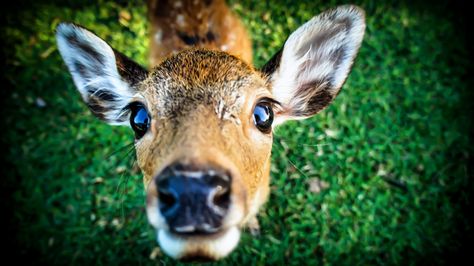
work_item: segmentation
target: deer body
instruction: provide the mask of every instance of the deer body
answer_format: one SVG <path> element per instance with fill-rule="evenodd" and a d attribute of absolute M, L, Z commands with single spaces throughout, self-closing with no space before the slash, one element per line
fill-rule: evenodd
<path fill-rule="evenodd" d="M 96 116 L 113 125 L 130 125 L 135 133 L 137 161 L 144 175 L 144 183 L 147 194 L 147 213 L 150 224 L 156 229 L 158 241 L 166 254 L 179 259 L 203 258 L 208 259 L 219 259 L 230 253 L 238 244 L 241 228 L 248 224 L 268 197 L 272 132 L 274 126 L 290 119 L 302 119 L 312 116 L 327 106 L 339 92 L 349 72 L 362 40 L 365 27 L 363 10 L 353 6 L 343 6 L 326 12 L 312 19 L 292 33 L 281 50 L 260 71 L 251 66 L 250 43 L 241 24 L 222 1 L 213 0 L 196 4 L 192 1 L 172 2 L 152 0 L 149 4 L 151 20 L 151 65 L 157 65 L 148 71 L 116 51 L 91 32 L 71 24 L 58 25 L 57 36 L 59 50 L 85 102 Z M 175 26 L 164 22 L 186 9 L 194 11 L 179 20 Z M 217 10 L 223 10 L 221 15 L 214 14 Z M 235 38 L 233 47 L 228 41 Z M 203 20 L 198 23 L 189 22 Z"/>
<path fill-rule="evenodd" d="M 150 65 L 155 66 L 165 58 L 182 50 L 194 47 L 197 47 L 224 51 L 239 57 L 248 63 L 252 63 L 252 53 L 251 42 L 243 25 L 237 17 L 228 7 L 223 0 L 208 0 L 204 1 L 194 0 L 150 0 L 148 3 L 148 13 L 150 20 Z"/>

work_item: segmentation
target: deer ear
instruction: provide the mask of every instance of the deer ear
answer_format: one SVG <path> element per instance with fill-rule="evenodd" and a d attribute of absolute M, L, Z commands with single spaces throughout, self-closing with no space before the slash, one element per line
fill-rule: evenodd
<path fill-rule="evenodd" d="M 128 105 L 133 97 L 136 93 L 136 87 L 139 82 L 146 78 L 147 74 L 146 70 L 122 54 L 114 50 L 104 41 L 89 31 L 74 24 L 62 23 L 56 28 L 56 37 L 59 51 L 71 74 L 75 84 L 89 108 L 97 117 L 113 125 L 124 125 L 128 124 Z"/>
<path fill-rule="evenodd" d="M 363 10 L 355 6 L 347 6 L 339 7 L 325 12 L 311 19 L 291 34 L 285 43 L 283 49 L 274 56 L 261 70 L 268 76 L 274 98 L 282 104 L 283 108 L 277 115 L 276 120 L 277 124 L 289 119 L 301 119 L 309 117 L 324 109 L 335 97 L 339 92 L 349 73 L 362 41 L 365 28 L 365 15 Z"/>

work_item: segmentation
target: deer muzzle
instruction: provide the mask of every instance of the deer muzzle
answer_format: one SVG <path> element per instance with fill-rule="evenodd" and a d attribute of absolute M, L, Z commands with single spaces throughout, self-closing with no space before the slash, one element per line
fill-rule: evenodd
<path fill-rule="evenodd" d="M 161 214 L 165 219 L 170 231 L 176 234 L 212 234 L 218 232 L 222 227 L 223 220 L 228 211 L 230 203 L 231 185 L 231 176 L 223 170 L 209 167 L 203 168 L 195 168 L 180 164 L 176 164 L 166 168 L 155 178 L 156 186 L 158 190 L 159 210 Z"/>
<path fill-rule="evenodd" d="M 157 229 L 158 241 L 163 251 L 172 257 L 183 260 L 195 258 L 215 260 L 225 256 L 233 250 L 240 240 L 240 224 L 244 215 L 241 207 L 241 198 L 232 192 L 238 191 L 233 172 L 215 164 L 196 164 L 175 162 L 165 167 L 154 177 L 148 192 L 147 201 L 147 212 L 150 223 Z"/>

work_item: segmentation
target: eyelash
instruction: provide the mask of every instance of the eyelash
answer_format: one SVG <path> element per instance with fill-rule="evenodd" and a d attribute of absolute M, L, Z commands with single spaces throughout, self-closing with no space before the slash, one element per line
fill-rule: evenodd
<path fill-rule="evenodd" d="M 283 110 L 283 105 L 278 101 L 269 97 L 264 97 L 260 99 L 256 102 L 256 105 L 260 103 L 265 103 L 270 104 L 273 109 L 275 112 L 276 113 Z"/>

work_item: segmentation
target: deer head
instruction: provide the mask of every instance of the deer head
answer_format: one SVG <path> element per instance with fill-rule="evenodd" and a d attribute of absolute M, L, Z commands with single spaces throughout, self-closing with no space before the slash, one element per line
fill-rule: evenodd
<path fill-rule="evenodd" d="M 144 176 L 144 183 L 147 194 L 147 213 L 150 224 L 156 229 L 158 241 L 165 253 L 179 259 L 194 257 L 217 259 L 224 257 L 234 249 L 239 241 L 241 228 L 255 216 L 269 194 L 270 157 L 272 145 L 272 131 L 275 126 L 291 119 L 304 119 L 314 115 L 329 105 L 339 92 L 348 75 L 363 38 L 365 26 L 363 10 L 353 6 L 342 6 L 314 17 L 291 34 L 280 51 L 259 71 L 239 58 L 220 51 L 197 49 L 184 50 L 164 60 L 149 72 L 112 48 L 108 44 L 88 30 L 72 24 L 60 24 L 57 29 L 57 39 L 59 50 L 84 101 L 95 115 L 109 124 L 130 126 L 134 131 L 137 160 Z"/>

